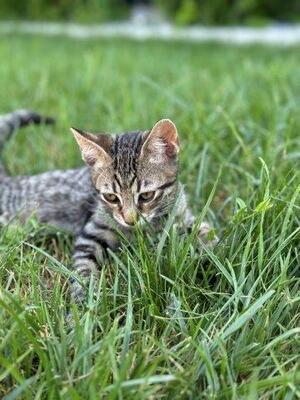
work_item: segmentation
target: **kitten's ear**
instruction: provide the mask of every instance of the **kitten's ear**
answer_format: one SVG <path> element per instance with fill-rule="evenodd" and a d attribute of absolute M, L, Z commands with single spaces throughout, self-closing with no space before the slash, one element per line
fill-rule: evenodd
<path fill-rule="evenodd" d="M 106 150 L 108 143 L 108 136 L 103 134 L 103 147 L 101 141 L 101 135 L 95 135 L 75 128 L 71 128 L 71 132 L 73 133 L 76 140 L 80 148 L 83 160 L 90 166 L 93 167 L 97 162 L 97 166 L 102 167 L 109 165 L 113 161 L 109 155 Z"/>
<path fill-rule="evenodd" d="M 141 157 L 146 155 L 150 156 L 151 162 L 158 162 L 164 159 L 171 159 L 175 158 L 179 150 L 179 141 L 178 136 L 177 129 L 175 125 L 171 120 L 167 119 L 163 119 L 158 121 L 147 135 L 141 151 Z"/>

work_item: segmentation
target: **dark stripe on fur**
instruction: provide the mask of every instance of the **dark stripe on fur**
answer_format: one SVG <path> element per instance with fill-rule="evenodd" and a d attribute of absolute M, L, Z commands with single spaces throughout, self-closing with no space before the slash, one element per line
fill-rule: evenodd
<path fill-rule="evenodd" d="M 88 252 L 83 255 L 76 255 L 75 253 L 74 257 L 74 261 L 81 260 L 84 262 L 84 260 L 88 260 L 94 262 L 96 265 L 98 262 L 96 256 L 92 252 Z"/>
<path fill-rule="evenodd" d="M 100 237 L 93 234 L 89 233 L 84 230 L 83 230 L 81 234 L 81 238 L 82 237 L 89 240 L 93 241 L 102 247 L 104 248 L 102 249 L 107 249 L 109 247 L 108 243 L 104 240 L 100 238 Z"/>
<path fill-rule="evenodd" d="M 98 228 L 100 230 L 105 230 L 112 231 L 112 229 L 111 229 L 106 225 L 102 224 L 99 222 L 95 220 L 94 219 L 93 223 L 97 229 Z"/>
<path fill-rule="evenodd" d="M 95 248 L 90 246 L 91 245 L 78 244 L 74 246 L 74 252 L 80 252 L 84 253 L 91 252 L 95 252 Z"/>
<path fill-rule="evenodd" d="M 122 184 L 117 176 L 117 174 L 114 174 L 114 178 L 118 185 L 119 185 L 120 189 L 122 189 Z"/>
<path fill-rule="evenodd" d="M 163 190 L 172 186 L 177 182 L 177 179 L 174 180 L 169 182 L 167 182 L 161 186 L 157 188 L 160 190 Z"/>

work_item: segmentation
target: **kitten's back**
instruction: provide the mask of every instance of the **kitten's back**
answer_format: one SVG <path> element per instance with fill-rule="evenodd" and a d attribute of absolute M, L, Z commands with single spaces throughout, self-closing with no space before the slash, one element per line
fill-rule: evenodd
<path fill-rule="evenodd" d="M 22 220 L 26 220 L 31 215 L 36 214 L 40 222 L 44 222 L 56 226 L 74 233 L 78 232 L 93 208 L 95 194 L 91 180 L 88 168 L 84 167 L 77 169 L 73 169 L 62 171 L 51 171 L 36 175 L 31 176 L 3 177 L 0 181 L 0 215 L 6 216 L 6 220 L 16 217 Z"/>

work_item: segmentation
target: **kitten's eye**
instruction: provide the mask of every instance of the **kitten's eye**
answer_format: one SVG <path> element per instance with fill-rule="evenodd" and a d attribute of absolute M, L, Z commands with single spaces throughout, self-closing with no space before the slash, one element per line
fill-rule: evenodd
<path fill-rule="evenodd" d="M 110 203 L 114 203 L 115 204 L 119 202 L 119 200 L 118 196 L 112 193 L 103 193 L 102 195 L 105 200 Z"/>
<path fill-rule="evenodd" d="M 145 192 L 140 194 L 139 197 L 139 201 L 144 202 L 148 202 L 152 200 L 153 199 L 155 195 L 155 191 L 148 191 L 150 192 Z"/>

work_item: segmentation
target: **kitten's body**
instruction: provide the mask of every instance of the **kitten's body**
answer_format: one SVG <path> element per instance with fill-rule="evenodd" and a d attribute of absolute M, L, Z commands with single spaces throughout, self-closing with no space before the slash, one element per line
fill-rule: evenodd
<path fill-rule="evenodd" d="M 88 167 L 81 168 L 63 171 L 61 170 L 46 172 L 38 175 L 11 177 L 6 176 L 0 177 L 0 218 L 5 219 L 7 222 L 16 217 L 22 221 L 33 215 L 37 216 L 40 222 L 53 225 L 76 234 L 80 231 L 85 222 L 92 211 L 95 192 L 92 183 Z"/>
<path fill-rule="evenodd" d="M 51 171 L 32 176 L 23 176 L 9 177 L 0 162 L 0 222 L 9 221 L 17 217 L 21 220 L 25 220 L 29 217 L 35 214 L 41 222 L 48 223 L 69 231 L 75 234 L 79 232 L 90 212 L 91 199 L 93 196 L 94 191 L 89 172 L 87 167 L 72 170 L 60 171 Z M 0 150 L 12 134 L 15 129 L 30 124 L 51 123 L 55 122 L 51 118 L 43 117 L 36 113 L 24 110 L 20 110 L 13 113 L 2 116 L 0 116 Z"/>
<path fill-rule="evenodd" d="M 177 159 L 178 143 L 176 127 L 168 120 L 161 120 L 151 131 L 126 133 L 115 137 L 104 135 L 95 136 L 75 129 L 74 133 L 88 167 L 63 171 L 54 171 L 32 176 L 9 177 L 5 173 L 4 169 L 0 170 L 0 222 L 7 222 L 16 217 L 23 220 L 34 214 L 42 222 L 50 224 L 71 232 L 75 235 L 73 266 L 80 275 L 88 278 L 92 273 L 96 274 L 108 248 L 115 250 L 119 245 L 119 238 L 116 229 L 128 235 L 138 218 L 140 224 L 145 226 L 145 220 L 154 228 L 159 229 L 163 217 L 168 215 L 179 195 L 176 211 L 177 215 L 185 226 L 189 226 L 195 221 L 187 206 L 184 191 L 177 179 Z M 11 134 L 14 127 L 24 125 L 31 122 L 41 122 L 43 118 L 31 118 L 23 111 L 0 119 L 0 143 Z M 82 298 L 83 294 L 82 287 L 74 282 L 73 289 L 73 296 Z M 204 223 L 200 232 L 205 237 L 210 227 Z M 154 197 L 148 201 L 149 194 Z M 45 122 L 53 122 L 46 118 Z"/>

